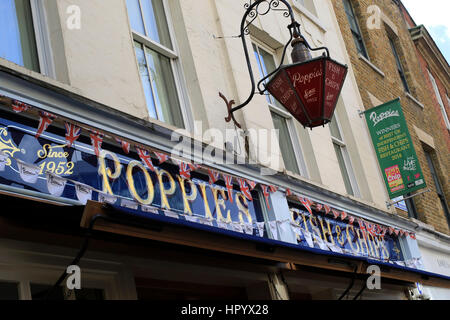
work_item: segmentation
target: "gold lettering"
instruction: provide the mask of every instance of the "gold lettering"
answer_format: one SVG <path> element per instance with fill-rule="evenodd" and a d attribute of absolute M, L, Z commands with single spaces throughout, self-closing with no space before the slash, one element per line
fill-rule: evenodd
<path fill-rule="evenodd" d="M 113 194 L 109 181 L 109 179 L 116 179 L 120 176 L 122 168 L 122 166 L 118 158 L 115 154 L 111 152 L 106 150 L 102 150 L 100 154 L 99 161 L 100 165 L 99 166 L 98 172 L 103 178 L 103 192 L 113 195 Z M 107 168 L 106 161 L 106 156 L 108 156 L 109 154 L 112 158 L 114 162 L 115 171 L 116 172 L 112 173 L 111 168 Z"/>
<path fill-rule="evenodd" d="M 328 220 L 326 220 L 328 230 L 325 230 L 323 222 L 323 219 L 319 218 L 321 228 L 323 235 L 323 237 L 324 241 L 331 242 L 329 243 L 335 244 L 333 236 L 331 229 L 330 224 Z M 328 239 L 327 235 L 330 237 L 328 238 L 332 240 L 330 241 L 328 241 Z"/>
<path fill-rule="evenodd" d="M 217 220 L 220 222 L 224 222 L 228 223 L 232 222 L 230 209 L 229 211 L 228 209 L 226 213 L 226 218 L 224 218 L 222 212 L 222 208 L 226 209 L 225 199 L 227 199 L 227 194 L 226 196 L 225 190 L 217 188 L 212 188 L 213 195 L 214 197 L 217 215 Z M 218 194 L 219 192 L 222 198 L 220 199 L 218 198 Z"/>
<path fill-rule="evenodd" d="M 314 233 L 323 240 L 322 237 L 319 227 L 318 228 L 317 218 L 313 216 L 311 216 L 310 219 L 309 219 L 312 230 L 312 233 Z"/>
<path fill-rule="evenodd" d="M 62 148 L 66 146 L 67 145 L 61 145 L 53 146 L 53 147 L 49 144 L 45 144 L 42 148 L 41 150 L 37 151 L 37 154 L 38 158 L 42 159 L 49 158 L 66 158 L 70 155 L 69 154 L 68 152 L 59 152 L 53 151 L 53 149 L 58 148 Z"/>
<path fill-rule="evenodd" d="M 161 170 L 157 170 L 157 175 L 159 183 L 161 196 L 161 208 L 170 210 L 171 208 L 169 204 L 167 196 L 173 195 L 175 193 L 176 189 L 176 185 L 174 180 L 172 176 L 167 171 L 160 169 Z M 169 182 L 170 186 L 167 190 L 164 185 L 163 178 L 164 174 L 167 177 Z"/>
<path fill-rule="evenodd" d="M 370 255 L 372 254 L 371 249 L 369 246 L 367 241 L 366 238 L 365 232 L 362 233 L 363 236 L 361 237 L 360 231 L 358 228 L 356 231 L 356 235 L 357 234 L 361 249 L 361 253 L 364 253 L 363 248 L 363 246 L 364 244 L 368 255 Z"/>
<path fill-rule="evenodd" d="M 368 238 L 369 245 L 373 250 L 373 255 L 377 257 L 378 258 L 380 258 L 379 251 L 379 246 L 377 242 L 376 243 L 377 238 L 370 234 L 369 233 Z"/>
<path fill-rule="evenodd" d="M 356 250 L 353 245 L 353 240 L 355 236 L 355 234 L 354 227 L 351 225 L 347 225 L 346 230 L 347 235 L 347 239 L 353 252 L 358 253 L 360 252 L 360 247 L 357 241 L 355 241 L 356 245 Z M 353 235 L 353 237 L 351 237 L 349 231 L 351 228 Z"/>
<path fill-rule="evenodd" d="M 205 217 L 208 219 L 213 219 L 213 218 L 209 205 L 206 192 L 206 184 L 202 183 L 199 186 L 201 191 L 204 203 L 205 213 Z"/>
<path fill-rule="evenodd" d="M 340 226 L 338 225 L 336 225 L 336 228 L 337 240 L 340 245 L 343 246 L 345 245 L 345 238 L 344 234 L 341 230 Z"/>
<path fill-rule="evenodd" d="M 198 193 L 196 185 L 191 181 L 187 180 L 191 187 L 191 191 L 190 195 L 187 195 L 185 185 L 186 179 L 183 178 L 178 175 L 177 174 L 177 178 L 179 182 L 181 188 L 183 200 L 184 202 L 184 213 L 191 215 L 193 214 L 191 210 L 189 201 L 195 201 L 196 198 Z"/>
<path fill-rule="evenodd" d="M 305 230 L 309 232 L 309 230 L 306 219 L 305 215 L 303 213 L 299 214 L 302 216 L 302 219 L 304 223 L 305 229 Z"/>
<path fill-rule="evenodd" d="M 137 161 L 131 161 L 128 165 L 126 175 L 129 191 L 138 202 L 145 205 L 149 205 L 153 202 L 154 198 L 154 188 L 152 180 L 148 172 L 142 163 Z M 144 174 L 148 191 L 148 195 L 146 199 L 144 199 L 138 194 L 136 190 L 135 185 L 133 174 L 133 167 L 138 167 Z"/>
<path fill-rule="evenodd" d="M 244 223 L 243 215 L 244 213 L 247 218 L 247 222 L 249 223 L 252 223 L 252 218 L 248 209 L 248 205 L 247 200 L 243 194 L 239 193 L 237 193 L 236 196 L 236 202 L 239 209 L 239 219 L 241 223 Z M 242 202 L 243 200 L 243 204 Z"/>

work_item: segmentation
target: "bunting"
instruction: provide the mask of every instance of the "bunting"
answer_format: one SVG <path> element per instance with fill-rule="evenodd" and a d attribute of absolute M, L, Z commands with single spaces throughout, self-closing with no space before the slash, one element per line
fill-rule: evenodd
<path fill-rule="evenodd" d="M 102 134 L 97 131 L 92 131 L 90 134 L 91 142 L 96 156 L 99 157 L 102 144 L 103 140 L 103 134 Z"/>
<path fill-rule="evenodd" d="M 152 171 L 155 172 L 155 169 L 152 162 L 151 156 L 147 150 L 144 150 L 138 147 L 136 147 L 136 148 L 138 155 L 143 163 Z"/>
<path fill-rule="evenodd" d="M 24 103 L 17 100 L 13 100 L 12 103 L 12 108 L 14 112 L 19 113 L 27 111 L 31 109 L 32 107 L 29 105 Z"/>
<path fill-rule="evenodd" d="M 279 187 L 275 186 L 271 185 L 270 187 L 269 185 L 270 192 L 273 193 L 277 192 L 278 188 Z"/>
<path fill-rule="evenodd" d="M 80 137 L 81 133 L 81 128 L 76 126 L 73 124 L 69 122 L 65 122 L 65 126 L 66 130 L 65 136 L 67 144 L 68 147 L 71 148 L 74 142 Z"/>
<path fill-rule="evenodd" d="M 190 180 L 189 179 L 192 177 L 190 176 L 192 169 L 193 171 L 193 166 L 190 164 L 186 163 L 182 161 L 181 160 L 178 164 L 179 168 L 179 173 L 182 178 Z"/>
<path fill-rule="evenodd" d="M 220 176 L 219 172 L 209 169 L 208 168 L 209 184 L 213 184 L 218 180 Z"/>
<path fill-rule="evenodd" d="M 122 140 L 118 138 L 116 138 L 116 140 L 120 145 L 121 143 L 122 150 L 123 150 L 125 154 L 129 154 L 130 153 L 131 145 L 130 143 L 124 140 Z"/>
<path fill-rule="evenodd" d="M 228 192 L 229 201 L 232 202 L 233 202 L 233 184 L 232 180 L 233 180 L 232 176 L 231 176 L 224 174 L 223 173 L 223 177 L 225 182 L 226 188 Z"/>
<path fill-rule="evenodd" d="M 250 191 L 252 191 L 256 186 L 256 182 L 255 182 L 251 180 L 245 179 L 246 182 L 249 186 L 250 187 Z"/>
<path fill-rule="evenodd" d="M 336 220 L 340 215 L 339 211 L 338 211 L 334 209 L 331 210 L 333 215 Z"/>
<path fill-rule="evenodd" d="M 309 203 L 308 199 L 304 198 L 299 196 L 298 198 L 299 200 L 308 212 L 312 215 L 312 210 L 310 205 L 310 201 Z"/>
<path fill-rule="evenodd" d="M 325 214 L 329 214 L 331 212 L 331 208 L 327 205 L 324 205 Z"/>
<path fill-rule="evenodd" d="M 341 212 L 341 216 L 340 216 L 342 221 L 344 221 L 347 217 L 347 213 L 344 211 Z"/>
<path fill-rule="evenodd" d="M 240 189 L 243 194 L 249 201 L 253 201 L 251 193 L 249 188 L 246 183 L 246 180 L 244 179 L 238 179 L 239 185 L 240 185 Z"/>
<path fill-rule="evenodd" d="M 39 112 L 40 119 L 38 128 L 35 136 L 37 139 L 46 131 L 49 126 L 53 121 L 56 117 L 56 116 L 46 112 Z"/>
<path fill-rule="evenodd" d="M 159 166 L 160 165 L 169 160 L 169 155 L 163 153 L 155 152 L 154 153 L 156 156 L 159 162 Z"/>
<path fill-rule="evenodd" d="M 288 188 L 286 190 L 286 197 L 289 197 L 294 195 L 292 191 Z"/>

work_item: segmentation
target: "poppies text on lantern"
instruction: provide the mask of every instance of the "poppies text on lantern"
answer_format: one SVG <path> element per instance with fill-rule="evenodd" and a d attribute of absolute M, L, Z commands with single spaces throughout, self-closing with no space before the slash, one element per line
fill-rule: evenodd
<path fill-rule="evenodd" d="M 219 93 L 226 103 L 228 110 L 228 117 L 224 120 L 228 122 L 232 120 L 240 128 L 239 124 L 234 118 L 233 113 L 244 107 L 252 100 L 256 88 L 245 37 L 249 32 L 249 25 L 260 15 L 265 15 L 272 9 L 279 11 L 284 11 L 284 17 L 291 17 L 291 22 L 288 26 L 290 38 L 284 48 L 280 66 L 258 82 L 258 90 L 260 94 L 270 94 L 305 127 L 311 128 L 324 125 L 331 121 L 341 91 L 347 74 L 347 67 L 329 58 L 329 50 L 325 47 L 311 48 L 306 40 L 301 34 L 299 24 L 295 21 L 293 11 L 287 0 L 258 0 L 244 5 L 247 10 L 242 20 L 240 37 L 242 41 L 251 81 L 252 87 L 250 95 L 246 101 L 238 106 L 233 107 L 234 101 L 228 101 L 223 94 Z M 293 46 L 292 56 L 293 64 L 284 66 L 283 63 L 289 43 Z M 325 50 L 325 54 L 317 58 L 311 59 L 310 51 Z M 265 10 L 259 10 L 260 4 L 265 4 Z M 285 5 L 287 9 L 280 9 L 280 2 Z M 247 18 L 251 18 L 248 23 Z"/>

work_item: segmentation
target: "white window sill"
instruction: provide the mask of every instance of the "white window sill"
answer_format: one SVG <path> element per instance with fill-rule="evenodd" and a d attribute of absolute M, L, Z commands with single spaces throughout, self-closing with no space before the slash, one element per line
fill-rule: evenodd
<path fill-rule="evenodd" d="M 366 58 L 363 55 L 359 54 L 358 55 L 359 59 L 360 59 L 370 66 L 370 67 L 380 75 L 383 77 L 385 77 L 385 75 L 382 71 Z"/>
<path fill-rule="evenodd" d="M 296 1 L 295 0 L 293 1 L 294 7 L 294 8 L 300 12 L 306 17 L 310 20 L 320 29 L 321 29 L 323 33 L 326 33 L 327 31 L 325 27 L 321 21 L 320 22 L 319 18 L 312 13 L 305 7 Z"/>
<path fill-rule="evenodd" d="M 423 109 L 424 109 L 424 105 L 421 103 L 409 93 L 407 92 L 405 92 L 406 96 L 411 100 L 417 105 Z"/>

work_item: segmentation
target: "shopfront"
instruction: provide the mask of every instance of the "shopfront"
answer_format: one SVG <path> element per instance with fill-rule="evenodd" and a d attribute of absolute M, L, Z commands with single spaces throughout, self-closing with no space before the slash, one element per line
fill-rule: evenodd
<path fill-rule="evenodd" d="M 384 290 L 364 294 L 375 298 L 404 298 L 403 289 L 421 280 L 431 285 L 447 285 L 448 277 L 419 271 L 420 257 L 411 255 L 408 245 L 416 240 L 412 227 L 406 222 L 375 209 L 303 182 L 297 182 L 279 175 L 269 177 L 261 176 L 258 169 L 248 165 L 221 165 L 206 162 L 200 163 L 171 154 L 170 133 L 147 127 L 139 120 L 102 107 L 95 108 L 77 99 L 5 75 L 0 82 L 0 192 L 5 208 L 2 212 L 2 268 L 0 272 L 0 291 L 11 297 L 39 300 L 80 251 L 87 230 L 92 229 L 91 241 L 80 261 L 85 291 L 69 292 L 63 287 L 53 292 L 55 299 L 208 299 L 337 299 L 344 292 L 354 296 L 357 285 L 362 285 L 367 277 L 367 266 L 375 265 L 381 266 Z"/>

